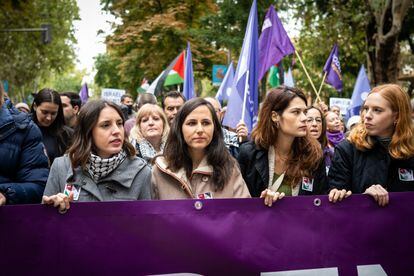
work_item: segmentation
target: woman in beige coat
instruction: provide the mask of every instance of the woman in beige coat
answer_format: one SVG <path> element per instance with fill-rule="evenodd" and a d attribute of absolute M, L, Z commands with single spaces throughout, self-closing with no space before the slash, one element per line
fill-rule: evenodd
<path fill-rule="evenodd" d="M 220 123 L 211 104 L 200 98 L 195 98 L 184 104 L 174 119 L 164 150 L 164 154 L 156 159 L 152 171 L 152 198 L 157 199 L 179 199 L 194 198 L 200 199 L 223 198 L 245 198 L 250 197 L 248 189 L 242 177 L 237 163 L 227 150 L 224 143 Z"/>

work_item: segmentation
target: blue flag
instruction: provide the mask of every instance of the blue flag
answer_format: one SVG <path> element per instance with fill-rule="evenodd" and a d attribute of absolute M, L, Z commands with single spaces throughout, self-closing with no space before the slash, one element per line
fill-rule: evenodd
<path fill-rule="evenodd" d="M 258 34 L 257 11 L 257 7 L 256 0 L 254 0 L 250 12 L 244 39 L 242 48 L 233 82 L 232 89 L 228 104 L 226 113 L 222 124 L 234 128 L 235 128 L 240 121 L 244 122 L 250 132 L 257 120 L 258 106 Z"/>
<path fill-rule="evenodd" d="M 262 28 L 262 32 L 259 39 L 259 70 L 258 77 L 260 81 L 265 74 L 274 64 L 278 64 L 284 56 L 294 53 L 295 49 L 282 24 L 272 4 L 270 6 L 264 20 Z"/>
<path fill-rule="evenodd" d="M 227 71 L 215 97 L 222 105 L 224 101 L 228 101 L 228 99 L 231 93 L 234 76 L 234 73 L 233 62 L 231 62 L 227 69 Z"/>
<path fill-rule="evenodd" d="M 339 58 L 339 52 L 337 44 L 334 44 L 334 45 L 328 58 L 323 69 L 323 70 L 326 74 L 326 77 L 325 82 L 333 86 L 337 91 L 341 92 L 342 90 L 342 83 L 341 68 Z"/>
<path fill-rule="evenodd" d="M 361 67 L 356 81 L 351 99 L 351 103 L 349 108 L 347 112 L 347 117 L 350 118 L 350 117 L 355 115 L 359 115 L 360 109 L 367 96 L 370 91 L 371 90 L 370 85 L 368 78 L 366 74 L 364 65 L 361 65 Z"/>
<path fill-rule="evenodd" d="M 190 44 L 188 41 L 187 47 L 185 65 L 184 80 L 184 84 L 183 93 L 186 99 L 188 100 L 194 97 L 195 97 L 194 86 L 193 66 L 192 65 L 192 56 L 191 51 Z"/>
<path fill-rule="evenodd" d="M 291 68 L 289 67 L 287 74 L 285 71 L 284 76 L 284 85 L 286 86 L 293 87 L 295 86 L 293 77 Z"/>

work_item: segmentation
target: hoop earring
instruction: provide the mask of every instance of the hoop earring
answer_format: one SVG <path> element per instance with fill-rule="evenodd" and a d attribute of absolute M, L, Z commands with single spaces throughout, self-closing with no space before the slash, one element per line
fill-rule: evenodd
<path fill-rule="evenodd" d="M 276 121 L 276 127 L 278 130 L 280 126 L 278 121 Z"/>

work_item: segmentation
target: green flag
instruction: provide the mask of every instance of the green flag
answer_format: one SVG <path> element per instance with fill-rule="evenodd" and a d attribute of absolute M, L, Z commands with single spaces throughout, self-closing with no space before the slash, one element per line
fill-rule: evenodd
<path fill-rule="evenodd" d="M 274 65 L 270 68 L 268 76 L 268 82 L 271 87 L 276 87 L 280 85 L 279 72 L 279 67 Z"/>

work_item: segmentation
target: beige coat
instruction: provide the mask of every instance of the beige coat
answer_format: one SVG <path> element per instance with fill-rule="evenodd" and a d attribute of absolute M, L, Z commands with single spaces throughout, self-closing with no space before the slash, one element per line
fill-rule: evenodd
<path fill-rule="evenodd" d="M 173 172 L 168 168 L 164 157 L 160 156 L 155 160 L 155 164 L 152 168 L 152 186 L 151 191 L 153 199 L 177 199 L 200 198 L 250 198 L 251 196 L 238 168 L 237 163 L 235 163 L 232 175 L 229 178 L 227 183 L 222 191 L 214 191 L 212 184 L 212 179 L 213 167 L 207 164 L 206 158 L 202 160 L 199 166 L 192 173 L 190 179 L 187 178 L 185 171 L 182 167 L 178 172 Z"/>

